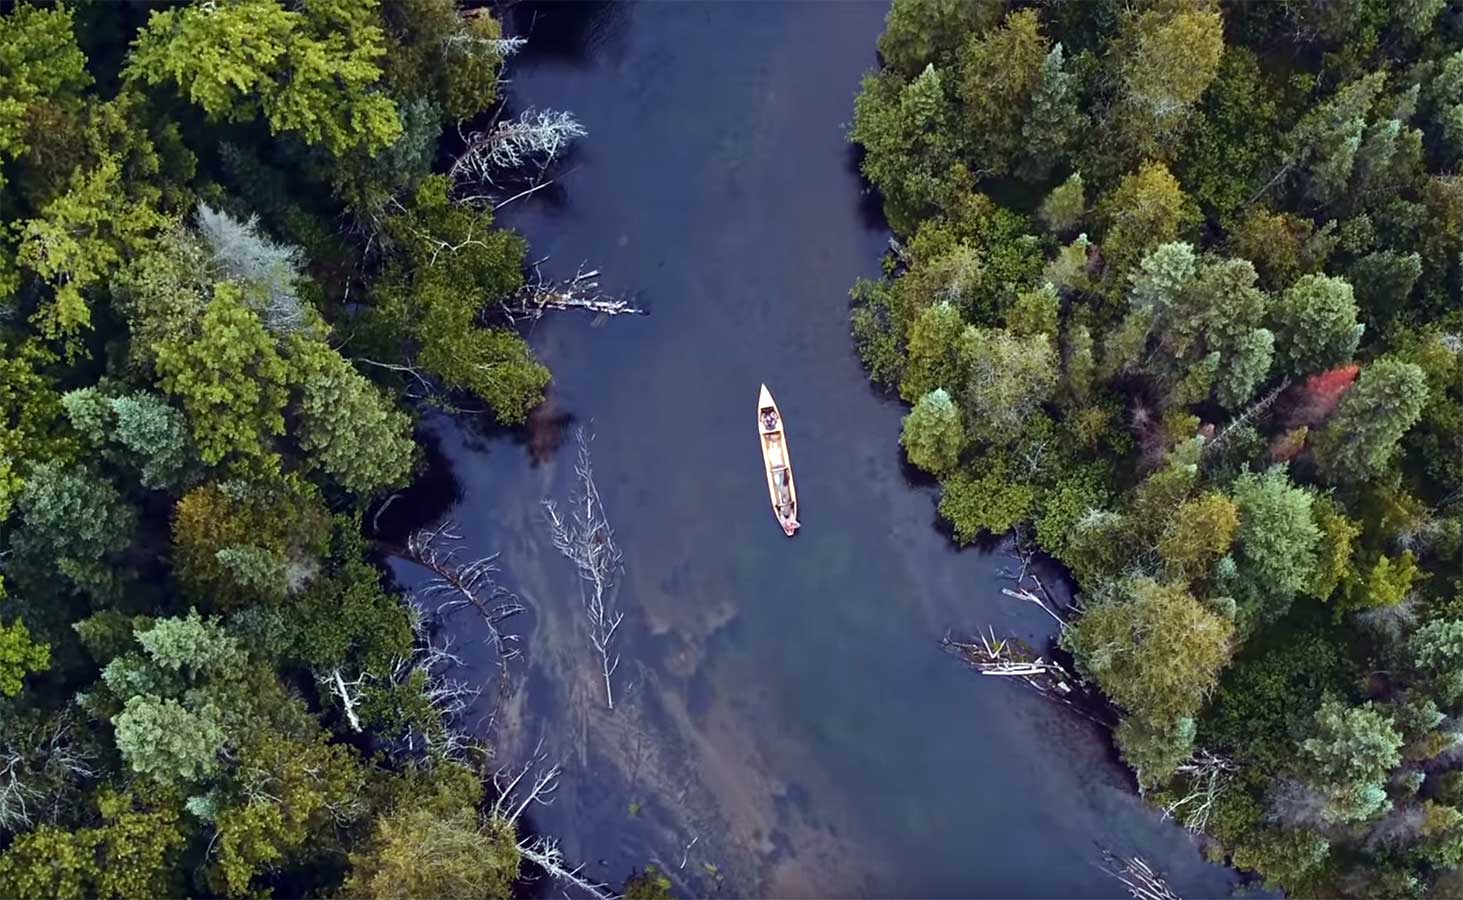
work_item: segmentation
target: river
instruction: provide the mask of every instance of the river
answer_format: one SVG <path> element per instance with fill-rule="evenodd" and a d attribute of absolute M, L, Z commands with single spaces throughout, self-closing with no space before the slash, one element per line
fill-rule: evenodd
<path fill-rule="evenodd" d="M 936 521 L 936 488 L 909 472 L 897 444 L 902 405 L 871 390 L 849 341 L 847 290 L 858 276 L 875 276 L 889 234 L 860 183 L 846 130 L 861 72 L 873 66 L 885 5 L 825 2 L 516 6 L 514 29 L 531 40 L 510 70 L 514 106 L 573 110 L 590 132 L 565 162 L 557 184 L 504 210 L 552 276 L 572 274 L 581 261 L 601 270 L 605 289 L 636 293 L 652 314 L 600 322 L 564 312 L 538 322 L 530 339 L 555 374 L 551 401 L 529 433 L 508 433 L 464 418 L 430 417 L 424 429 L 440 455 L 413 498 L 416 516 L 452 515 L 473 551 L 501 553 L 502 580 L 530 609 L 511 623 L 523 638 L 524 658 L 512 663 L 513 699 L 499 705 L 491 726 L 502 764 L 519 761 L 540 742 L 566 769 L 555 804 L 534 811 L 532 826 L 561 837 L 566 856 L 588 863 L 587 874 L 617 885 L 635 865 L 657 862 L 686 895 L 1103 897 L 1122 889 L 1096 869 L 1099 845 L 1147 858 L 1188 898 L 1228 894 L 1232 874 L 1205 863 L 1187 836 L 1146 809 L 1097 728 L 1014 685 L 979 676 L 937 647 L 940 636 L 991 627 L 1042 645 L 1052 624 L 1039 609 L 1000 596 L 1003 554 L 955 549 Z M 551 547 L 539 502 L 573 488 L 573 427 L 590 430 L 597 481 L 625 557 L 616 710 L 605 711 L 572 569 Z M 780 533 L 769 508 L 753 424 L 759 382 L 767 381 L 785 412 L 805 526 L 791 541 Z M 494 676 L 480 623 L 460 616 L 450 626 L 476 680 Z M 484 715 L 497 699 L 490 687 L 479 704 Z"/>

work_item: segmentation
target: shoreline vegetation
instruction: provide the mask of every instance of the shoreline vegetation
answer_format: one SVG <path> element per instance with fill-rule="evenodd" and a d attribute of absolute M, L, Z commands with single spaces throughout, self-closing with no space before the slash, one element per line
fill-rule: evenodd
<path fill-rule="evenodd" d="M 1096 690 L 1110 703 L 1114 742 L 1152 805 L 1201 838 L 1207 852 L 1294 896 L 1442 897 L 1463 889 L 1463 367 L 1463 11 L 1441 0 L 1221 4 L 1204 0 L 1014 4 L 895 0 L 879 43 L 880 67 L 863 79 L 850 134 L 894 232 L 883 277 L 853 286 L 852 333 L 872 380 L 912 405 L 899 438 L 911 463 L 941 479 L 939 510 L 959 544 L 1008 535 L 1024 561 L 1035 548 L 1063 563 L 1079 588 L 1073 608 L 1060 611 L 1026 578 L 1007 594 L 1040 605 L 1059 621 L 1062 663 L 989 633 L 945 644 L 984 672 L 1017 677 L 1053 697 Z"/>
<path fill-rule="evenodd" d="M 477 607 L 493 635 L 517 600 L 493 582 L 491 560 L 457 560 L 447 524 L 391 547 L 366 528 L 424 464 L 413 434 L 415 415 L 431 407 L 521 425 L 551 379 L 513 326 L 553 310 L 636 313 L 633 302 L 600 294 L 593 270 L 557 284 L 541 278 L 518 234 L 494 226 L 494 211 L 551 184 L 550 165 L 584 130 L 568 112 L 505 109 L 499 81 L 504 62 L 522 46 L 486 9 L 459 10 L 453 0 L 216 0 L 166 7 L 95 2 L 21 3 L 0 7 L 0 671 L 0 895 L 11 897 L 259 896 L 504 897 L 532 871 L 601 897 L 613 891 L 582 877 L 549 836 L 529 834 L 524 817 L 552 795 L 558 769 L 540 756 L 510 773 L 465 731 L 461 715 L 478 691 L 453 675 L 459 661 L 435 627 L 454 608 Z M 438 579 L 418 596 L 400 595 L 378 565 L 390 553 L 420 564 Z M 669 881 L 652 869 L 625 886 L 635 897 L 668 897 Z"/>

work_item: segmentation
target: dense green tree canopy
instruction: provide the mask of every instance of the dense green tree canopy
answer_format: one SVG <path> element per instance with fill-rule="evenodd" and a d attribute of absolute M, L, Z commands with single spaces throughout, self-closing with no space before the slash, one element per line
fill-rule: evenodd
<path fill-rule="evenodd" d="M 850 132 L 896 236 L 883 282 L 863 282 L 854 290 L 853 335 L 873 379 L 914 405 L 900 438 L 912 461 L 943 479 L 939 510 L 959 544 L 1002 532 L 1053 553 L 1075 573 L 1083 603 L 1063 635 L 1084 677 L 1120 708 L 1114 739 L 1148 796 L 1234 861 L 1294 896 L 1425 896 L 1455 892 L 1463 849 L 1463 792 L 1441 787 L 1443 777 L 1463 784 L 1448 715 L 1458 712 L 1458 558 L 1463 549 L 1463 346 L 1457 300 L 1463 276 L 1463 52 L 1456 10 L 1438 1 L 1218 5 L 1204 0 L 1129 4 L 959 5 L 894 0 L 880 70 L 866 76 Z M 965 440 L 953 455 L 955 416 L 935 417 L 935 390 L 949 395 Z"/>
<path fill-rule="evenodd" d="M 17 897 L 338 896 L 348 883 L 385 895 L 474 886 L 482 896 L 504 896 L 518 869 L 514 825 L 477 819 L 485 784 L 462 761 L 477 753 L 443 698 L 443 657 L 427 652 L 427 624 L 382 574 L 382 554 L 404 550 L 367 539 L 370 504 L 409 482 L 420 455 L 412 436 L 419 402 L 454 406 L 459 392 L 477 393 L 505 423 L 520 423 L 541 399 L 549 376 L 502 310 L 524 284 L 524 239 L 495 225 L 484 192 L 434 174 L 443 129 L 496 107 L 503 60 L 521 45 L 490 12 L 445 0 L 212 0 L 156 6 L 21 3 L 0 4 L 0 601 L 0 742 L 8 779 L 0 797 L 0 894 Z M 457 855 L 443 868 L 416 864 L 415 828 Z"/>

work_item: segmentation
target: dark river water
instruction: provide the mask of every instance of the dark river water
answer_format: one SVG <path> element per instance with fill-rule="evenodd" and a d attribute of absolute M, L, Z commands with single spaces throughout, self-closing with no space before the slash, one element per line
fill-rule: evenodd
<path fill-rule="evenodd" d="M 978 675 L 938 648 L 940 636 L 986 628 L 1043 643 L 1052 624 L 1039 609 L 1001 597 L 1000 552 L 957 551 L 936 524 L 934 487 L 911 479 L 897 444 L 902 406 L 872 391 L 850 345 L 846 291 L 858 276 L 876 276 L 888 233 L 861 187 L 845 132 L 861 72 L 873 66 L 885 5 L 853 3 L 708 3 L 517 7 L 513 14 L 531 43 L 510 68 L 515 106 L 572 110 L 590 132 L 565 163 L 558 184 L 504 210 L 550 275 L 572 274 L 581 261 L 600 269 L 606 290 L 636 293 L 652 314 L 600 322 L 565 312 L 539 322 L 530 338 L 554 373 L 551 404 L 527 436 L 440 416 L 426 425 L 444 457 L 416 501 L 425 516 L 433 483 L 474 551 L 501 553 L 502 580 L 530 609 L 511 623 L 524 637 L 506 701 L 490 686 L 480 705 L 502 764 L 522 759 L 539 741 L 566 769 L 558 800 L 532 817 L 594 876 L 617 885 L 633 867 L 654 862 L 675 877 L 681 895 L 1088 897 L 1121 895 L 1121 886 L 1098 871 L 1099 845 L 1148 858 L 1186 898 L 1227 895 L 1230 873 L 1204 863 L 1189 838 L 1145 808 L 1096 727 L 1016 686 Z M 590 429 L 598 484 L 624 554 L 616 709 L 606 711 L 571 566 L 551 546 L 539 502 L 572 489 L 574 425 Z M 784 538 L 771 515 L 753 422 L 759 382 L 772 387 L 787 420 L 805 527 L 795 539 Z M 481 682 L 493 676 L 480 622 L 460 616 L 450 626 Z"/>

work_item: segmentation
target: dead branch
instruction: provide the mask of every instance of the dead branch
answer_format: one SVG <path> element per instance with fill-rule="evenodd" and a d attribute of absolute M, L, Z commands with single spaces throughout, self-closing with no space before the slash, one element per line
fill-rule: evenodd
<path fill-rule="evenodd" d="M 1019 525 L 1012 529 L 1009 547 L 1011 552 L 1021 564 L 1020 571 L 1013 575 L 1006 569 L 1001 569 L 1000 574 L 1017 582 L 1017 588 L 1013 590 L 1002 590 L 1006 595 L 1022 601 L 1035 603 L 1057 621 L 1061 629 L 1065 632 L 1066 620 L 1055 611 L 1061 606 L 1050 593 L 1033 569 L 1034 555 L 1028 535 L 1023 526 Z M 1030 592 L 1024 585 L 1028 578 L 1045 599 L 1045 603 Z"/>
<path fill-rule="evenodd" d="M 610 296 L 602 292 L 597 279 L 600 273 L 598 269 L 586 271 L 582 264 L 573 277 L 557 281 L 545 279 L 539 269 L 540 260 L 534 263 L 535 278 L 516 294 L 502 301 L 501 306 L 503 313 L 510 322 L 516 323 L 521 319 L 538 320 L 546 311 L 582 309 L 606 316 L 647 314 L 631 298 Z"/>
<path fill-rule="evenodd" d="M 589 879 L 583 873 L 584 865 L 570 866 L 564 859 L 556 839 L 545 836 L 526 837 L 518 843 L 517 848 L 522 857 L 540 867 L 551 877 L 577 888 L 596 900 L 616 900 L 617 896 L 607 885 Z"/>
<path fill-rule="evenodd" d="M 986 634 L 977 634 L 975 641 L 957 641 L 947 633 L 939 642 L 942 648 L 960 658 L 983 675 L 1013 678 L 1044 696 L 1069 707 L 1096 724 L 1111 728 L 1113 724 L 1092 711 L 1091 697 L 1084 689 L 1080 678 L 1056 660 L 1049 660 L 1037 654 L 1025 643 L 1017 639 L 997 639 L 992 628 L 988 626 Z"/>
<path fill-rule="evenodd" d="M 381 362 L 362 357 L 351 357 L 350 362 L 365 364 L 410 376 L 415 382 L 421 393 L 414 393 L 409 390 L 405 392 L 408 399 L 424 399 L 436 392 L 436 386 L 418 367 L 409 364 Z"/>
<path fill-rule="evenodd" d="M 901 265 L 908 267 L 912 266 L 913 260 L 911 255 L 903 244 L 895 237 L 891 235 L 888 240 L 888 246 L 890 251 Z"/>
<path fill-rule="evenodd" d="M 518 36 L 493 39 L 475 37 L 462 30 L 443 38 L 444 49 L 459 49 L 468 52 L 485 52 L 501 60 L 513 56 L 527 43 L 527 39 Z"/>
<path fill-rule="evenodd" d="M 1200 750 L 1176 769 L 1176 773 L 1189 779 L 1189 793 L 1163 805 L 1162 811 L 1165 818 L 1181 819 L 1184 826 L 1191 833 L 1198 834 L 1205 830 L 1218 800 L 1230 784 L 1238 767 L 1228 760 L 1213 754 L 1206 750 Z"/>
<path fill-rule="evenodd" d="M 695 835 L 690 842 L 685 845 L 683 849 L 683 857 L 678 869 L 684 869 L 689 859 L 689 852 L 699 840 L 700 835 Z"/>
<path fill-rule="evenodd" d="M 548 179 L 532 186 L 508 198 L 493 203 L 492 208 L 495 212 L 513 202 L 531 195 L 555 183 L 557 179 Z M 471 204 L 476 202 L 491 201 L 491 197 L 463 197 L 460 202 Z"/>
<path fill-rule="evenodd" d="M 1002 588 L 1002 594 L 1011 598 L 1035 604 L 1055 620 L 1064 632 L 1067 624 L 1063 618 L 1047 606 L 1045 602 L 1030 591 L 1025 589 L 1018 589 Z"/>
<path fill-rule="evenodd" d="M 941 641 L 941 647 L 959 656 L 983 675 L 1014 677 L 1041 693 L 1063 697 L 1071 693 L 1076 680 L 1061 664 L 1036 655 L 1022 642 L 1011 639 L 997 639 L 989 625 L 987 634 L 978 634 L 975 642 L 955 641 L 948 633 Z"/>
<path fill-rule="evenodd" d="M 492 185 L 499 173 L 521 169 L 535 162 L 541 174 L 575 139 L 588 133 L 569 112 L 549 110 L 539 111 L 530 109 L 523 112 L 518 119 L 498 122 L 486 131 L 479 131 L 464 136 L 465 149 L 448 170 L 448 176 L 456 182 L 476 182 Z"/>
<path fill-rule="evenodd" d="M 1097 868 L 1123 883 L 1132 897 L 1138 900 L 1182 900 L 1151 867 L 1146 861 L 1139 857 L 1120 857 L 1108 850 L 1103 850 L 1104 863 Z"/>
<path fill-rule="evenodd" d="M 439 600 L 436 613 L 440 618 L 465 607 L 475 608 L 488 629 L 489 639 L 497 651 L 500 670 L 506 675 L 509 662 L 521 655 L 518 635 L 506 633 L 499 627 L 501 623 L 526 609 L 515 594 L 497 583 L 497 553 L 463 562 L 456 557 L 462 549 L 461 537 L 452 521 L 448 520 L 433 529 L 424 529 L 413 534 L 398 555 L 427 569 L 436 576 L 420 592 L 424 600 Z"/>
<path fill-rule="evenodd" d="M 529 759 L 517 768 L 499 770 L 491 776 L 497 797 L 491 811 L 492 817 L 515 826 L 527 810 L 534 805 L 551 806 L 563 768 L 558 764 L 550 764 L 541 739 Z M 520 854 L 555 879 L 577 888 L 596 900 L 613 900 L 617 896 L 605 885 L 591 880 L 583 875 L 583 866 L 571 866 L 565 860 L 555 838 L 545 835 L 522 837 L 517 846 Z"/>

